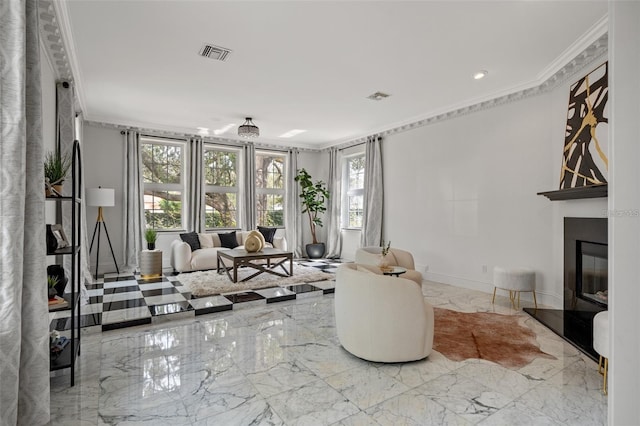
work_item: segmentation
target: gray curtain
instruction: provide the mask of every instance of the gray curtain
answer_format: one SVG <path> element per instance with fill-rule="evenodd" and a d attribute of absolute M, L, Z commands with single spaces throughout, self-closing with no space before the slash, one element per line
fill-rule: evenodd
<path fill-rule="evenodd" d="M 301 258 L 303 253 L 302 240 L 302 229 L 301 225 L 302 221 L 299 193 L 299 184 L 295 180 L 298 167 L 298 151 L 294 149 L 288 150 L 288 156 L 286 178 L 286 194 L 285 235 L 288 246 L 288 250 L 293 252 L 295 258 Z"/>
<path fill-rule="evenodd" d="M 143 241 L 143 231 L 146 226 L 144 214 L 144 193 L 141 163 L 140 141 L 138 132 L 131 130 L 121 131 L 124 139 L 125 148 L 124 171 L 123 205 L 124 219 L 123 233 L 124 255 L 124 270 L 128 272 L 133 272 L 138 269 L 139 261 L 139 253 L 144 248 Z"/>
<path fill-rule="evenodd" d="M 371 246 L 380 246 L 382 237 L 383 193 L 383 178 L 381 148 L 381 137 L 369 137 L 366 143 L 365 158 L 365 175 L 363 203 L 363 219 L 361 241 L 362 247 Z"/>
<path fill-rule="evenodd" d="M 0 425 L 41 425 L 49 422 L 49 350 L 48 334 L 49 318 L 47 304 L 45 239 L 43 149 L 40 74 L 40 51 L 36 0 L 0 1 L 0 171 L 0 250 L 0 309 L 2 320 L 0 324 Z"/>
<path fill-rule="evenodd" d="M 340 150 L 336 148 L 331 148 L 329 154 L 329 166 L 328 187 L 330 194 L 328 206 L 328 215 L 326 216 L 327 230 L 327 258 L 340 258 L 342 249 L 341 230 L 341 172 L 342 168 Z"/>
<path fill-rule="evenodd" d="M 244 196 L 244 215 L 242 219 L 242 225 L 244 230 L 251 230 L 256 228 L 256 220 L 255 183 L 256 179 L 255 172 L 255 148 L 254 144 L 250 142 L 244 146 L 244 176 L 245 188 L 246 188 Z"/>
<path fill-rule="evenodd" d="M 187 227 L 189 231 L 199 232 L 203 232 L 203 187 L 203 140 L 197 137 L 190 139 L 190 165 L 189 192 L 188 194 L 189 200 L 187 205 L 189 210 Z"/>

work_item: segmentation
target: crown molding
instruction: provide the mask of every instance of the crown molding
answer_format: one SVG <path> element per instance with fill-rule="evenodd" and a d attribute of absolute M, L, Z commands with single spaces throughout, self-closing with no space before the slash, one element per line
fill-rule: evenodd
<path fill-rule="evenodd" d="M 186 132 L 179 132 L 171 130 L 160 130 L 156 128 L 151 128 L 125 125 L 107 122 L 91 120 L 83 120 L 84 125 L 88 125 L 94 127 L 112 129 L 123 131 L 134 130 L 149 136 L 170 138 L 177 139 L 182 139 L 199 138 L 208 143 L 238 146 L 244 146 L 250 142 L 243 139 L 224 138 L 204 136 Z M 254 146 L 259 149 L 267 149 L 281 151 L 295 150 L 297 151 L 318 153 L 322 151 L 319 149 L 291 146 L 286 146 L 275 144 L 255 141 Z"/>
<path fill-rule="evenodd" d="M 454 106 L 420 117 L 411 119 L 389 126 L 377 129 L 370 133 L 359 137 L 328 144 L 320 148 L 321 151 L 326 151 L 332 148 L 344 149 L 365 142 L 370 136 L 386 136 L 415 129 L 421 127 L 499 106 L 548 92 L 562 84 L 579 71 L 598 60 L 605 60 L 608 53 L 608 33 L 605 32 L 567 62 L 550 76 L 543 80 L 539 80 L 493 94 L 482 99 L 469 100 L 463 105 Z M 580 45 L 578 42 L 573 45 Z"/>
<path fill-rule="evenodd" d="M 68 54 L 59 26 L 59 22 L 53 1 L 49 0 L 42 0 L 38 2 L 38 11 L 40 35 L 40 42 L 45 48 L 49 62 L 55 75 L 57 80 L 72 80 L 73 76 L 68 59 Z"/>

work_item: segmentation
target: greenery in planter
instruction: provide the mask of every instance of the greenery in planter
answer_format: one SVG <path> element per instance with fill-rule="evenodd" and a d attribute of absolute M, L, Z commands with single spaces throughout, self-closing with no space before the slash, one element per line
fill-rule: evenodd
<path fill-rule="evenodd" d="M 49 276 L 48 274 L 47 279 L 48 288 L 54 288 L 59 282 L 58 277 L 50 275 Z"/>
<path fill-rule="evenodd" d="M 157 231 L 154 229 L 149 228 L 145 230 L 145 239 L 148 245 L 154 245 L 155 247 L 155 243 L 157 238 Z"/>
<path fill-rule="evenodd" d="M 58 185 L 63 183 L 71 165 L 71 157 L 67 155 L 63 156 L 56 152 L 48 152 L 45 157 L 44 168 L 44 175 L 50 185 Z"/>
<path fill-rule="evenodd" d="M 310 228 L 313 240 L 312 244 L 318 244 L 316 233 L 316 226 L 323 226 L 322 220 L 317 215 L 326 212 L 326 202 L 329 198 L 330 194 L 324 182 L 320 181 L 313 182 L 311 177 L 303 167 L 298 172 L 294 180 L 299 183 L 301 188 L 300 199 L 301 197 L 303 208 L 302 213 L 307 213 L 310 221 Z"/>

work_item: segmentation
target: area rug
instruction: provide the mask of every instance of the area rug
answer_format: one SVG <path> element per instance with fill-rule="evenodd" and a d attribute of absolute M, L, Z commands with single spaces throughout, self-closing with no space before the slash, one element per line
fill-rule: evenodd
<path fill-rule="evenodd" d="M 272 274 L 264 273 L 244 282 L 239 281 L 251 275 L 257 271 L 251 268 L 240 268 L 238 271 L 238 283 L 233 283 L 226 274 L 218 274 L 217 270 L 200 271 L 188 273 L 183 273 L 178 276 L 178 281 L 188 288 L 192 295 L 199 297 L 239 291 L 253 290 L 277 286 L 283 286 L 302 283 L 309 283 L 334 279 L 335 275 L 319 271 L 317 268 L 293 264 L 293 276 L 289 277 L 280 277 Z M 282 272 L 281 268 L 277 270 Z"/>
<path fill-rule="evenodd" d="M 540 350 L 536 340 L 536 335 L 532 330 L 519 324 L 518 316 L 489 313 L 465 313 L 434 307 L 435 321 L 434 349 L 455 362 L 471 358 L 482 359 L 494 362 L 507 368 L 515 369 L 520 368 L 528 364 L 538 357 L 552 359 L 557 358 Z"/>

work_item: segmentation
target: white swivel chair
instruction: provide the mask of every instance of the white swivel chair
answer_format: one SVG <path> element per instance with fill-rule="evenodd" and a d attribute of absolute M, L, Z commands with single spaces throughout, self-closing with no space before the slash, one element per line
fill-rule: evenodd
<path fill-rule="evenodd" d="M 431 353 L 434 334 L 434 308 L 425 300 L 420 287 L 406 278 L 382 275 L 378 267 L 350 263 L 340 265 L 336 273 L 335 300 L 335 315 L 337 334 L 341 345 L 348 351 L 358 357 L 374 362 L 404 362 L 423 359 Z"/>

